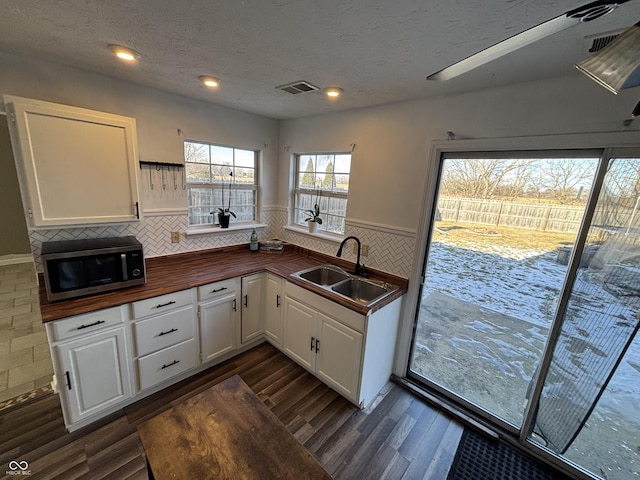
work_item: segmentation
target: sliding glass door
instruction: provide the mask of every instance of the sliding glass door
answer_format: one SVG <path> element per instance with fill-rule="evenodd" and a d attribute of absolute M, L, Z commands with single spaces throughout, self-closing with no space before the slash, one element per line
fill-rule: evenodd
<path fill-rule="evenodd" d="M 556 325 L 544 359 L 540 366 L 540 376 L 531 390 L 529 417 L 525 431 L 530 441 L 608 480 L 626 479 L 640 476 L 640 346 L 636 336 L 640 322 L 640 158 L 612 158 L 604 164 L 603 184 L 584 233 L 586 246 L 593 246 L 594 250 L 584 268 L 579 268 L 569 277 L 560 302 L 560 317 Z"/>
<path fill-rule="evenodd" d="M 634 157 L 610 159 L 600 150 L 459 154 L 445 154 L 441 160 L 439 180 L 418 305 L 408 375 L 520 438 L 523 445 L 563 458 L 594 474 L 602 475 L 591 459 L 606 446 L 590 440 L 584 432 L 596 425 L 601 429 L 595 437 L 607 438 L 604 418 L 614 418 L 621 425 L 633 425 L 633 414 L 619 415 L 628 407 L 638 407 L 640 395 L 629 384 L 640 384 L 640 365 L 632 341 L 639 324 L 640 265 L 640 160 Z M 627 441 L 625 448 L 636 452 L 628 456 L 640 461 L 638 448 Z M 602 406 L 624 404 L 613 414 Z"/>

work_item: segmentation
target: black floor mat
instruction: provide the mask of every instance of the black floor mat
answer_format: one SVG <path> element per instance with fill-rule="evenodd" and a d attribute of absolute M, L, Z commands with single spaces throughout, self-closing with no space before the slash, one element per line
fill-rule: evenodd
<path fill-rule="evenodd" d="M 556 472 L 534 459 L 530 458 L 503 441 L 493 441 L 486 438 L 472 430 L 465 429 L 446 480 L 571 480 L 566 475 Z"/>

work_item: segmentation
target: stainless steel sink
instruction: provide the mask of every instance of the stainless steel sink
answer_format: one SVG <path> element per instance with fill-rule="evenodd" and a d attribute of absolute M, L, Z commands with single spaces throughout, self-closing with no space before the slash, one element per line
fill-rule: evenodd
<path fill-rule="evenodd" d="M 366 304 L 388 293 L 391 289 L 382 285 L 376 284 L 369 281 L 357 278 L 351 278 L 342 282 L 332 286 L 331 290 L 335 292 L 348 297 L 360 303 Z"/>
<path fill-rule="evenodd" d="M 300 272 L 297 274 L 300 278 L 321 286 L 329 286 L 345 280 L 349 278 L 348 274 L 330 266 L 322 266 L 320 267 L 316 267 Z"/>
<path fill-rule="evenodd" d="M 397 290 L 397 286 L 349 274 L 340 268 L 334 265 L 322 265 L 297 272 L 291 275 L 307 282 L 311 283 L 337 295 L 344 297 L 363 305 L 370 306 Z"/>

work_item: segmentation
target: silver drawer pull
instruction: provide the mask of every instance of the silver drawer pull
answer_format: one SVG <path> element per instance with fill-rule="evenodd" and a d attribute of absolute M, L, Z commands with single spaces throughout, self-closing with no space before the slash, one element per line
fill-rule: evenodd
<path fill-rule="evenodd" d="M 215 293 L 226 290 L 229 288 L 227 287 L 223 287 L 218 289 L 214 289 L 209 293 Z"/>
<path fill-rule="evenodd" d="M 170 367 L 180 362 L 178 361 L 180 360 L 174 360 L 174 361 L 170 363 L 165 365 L 164 363 L 161 369 L 165 369 Z"/>
<path fill-rule="evenodd" d="M 169 334 L 175 332 L 179 331 L 178 330 L 177 328 L 173 328 L 168 331 L 164 331 L 159 333 L 158 336 L 161 336 Z"/>
<path fill-rule="evenodd" d="M 154 308 L 160 308 L 168 306 L 177 303 L 174 301 L 170 301 L 170 302 L 163 304 L 159 304 Z"/>
<path fill-rule="evenodd" d="M 88 328 L 99 325 L 105 323 L 105 321 L 100 320 L 93 323 L 85 325 L 81 325 L 76 329 L 81 330 L 87 328 Z"/>

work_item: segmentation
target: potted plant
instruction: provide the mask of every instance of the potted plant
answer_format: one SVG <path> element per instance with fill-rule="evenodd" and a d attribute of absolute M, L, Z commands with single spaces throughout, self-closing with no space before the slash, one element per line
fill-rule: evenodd
<path fill-rule="evenodd" d="M 224 173 L 222 176 L 222 201 L 223 207 L 218 207 L 218 216 L 219 224 L 221 228 L 228 228 L 229 226 L 230 217 L 232 216 L 235 218 L 237 218 L 236 214 L 230 210 L 231 198 L 231 180 L 233 176 L 233 172 L 231 170 L 229 173 L 230 178 L 229 183 L 229 192 L 228 207 L 224 209 Z"/>
<path fill-rule="evenodd" d="M 304 212 L 307 217 L 303 220 L 308 223 L 309 233 L 316 233 L 317 225 L 321 225 L 323 221 L 320 217 L 320 208 L 319 204 L 321 193 L 319 189 L 316 192 L 316 200 L 313 209 L 305 210 Z"/>

